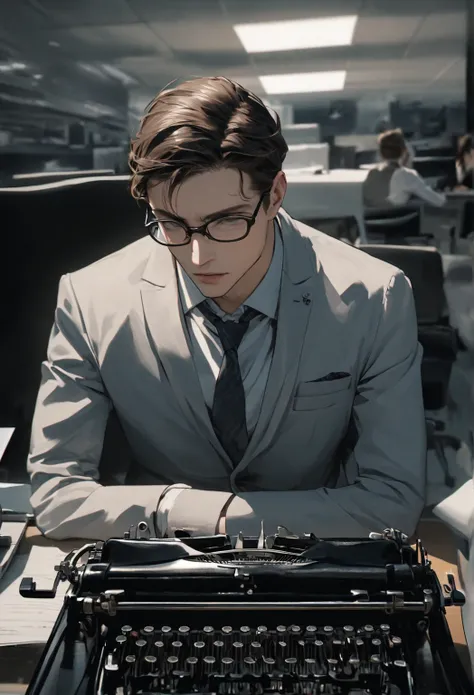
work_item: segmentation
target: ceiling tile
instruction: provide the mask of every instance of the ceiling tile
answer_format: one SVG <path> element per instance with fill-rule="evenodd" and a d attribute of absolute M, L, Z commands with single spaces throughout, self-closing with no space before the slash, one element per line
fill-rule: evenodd
<path fill-rule="evenodd" d="M 42 8 L 50 17 L 54 26 L 76 26 L 87 25 L 96 26 L 106 24 L 132 23 L 138 19 L 126 0 L 79 0 L 75 2 L 68 2 L 64 0 L 34 0 L 34 5 Z"/>

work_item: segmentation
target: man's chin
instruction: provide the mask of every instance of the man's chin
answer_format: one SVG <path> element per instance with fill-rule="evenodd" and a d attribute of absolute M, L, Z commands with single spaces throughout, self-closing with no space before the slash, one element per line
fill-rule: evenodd
<path fill-rule="evenodd" d="M 223 296 L 227 294 L 232 285 L 232 283 L 227 275 L 211 283 L 195 279 L 196 284 L 204 296 L 211 298 L 218 298 Z"/>

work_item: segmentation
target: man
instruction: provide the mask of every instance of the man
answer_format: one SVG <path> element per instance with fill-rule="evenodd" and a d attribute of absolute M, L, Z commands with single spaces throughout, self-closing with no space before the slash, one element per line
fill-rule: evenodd
<path fill-rule="evenodd" d="M 422 511 L 425 485 L 425 429 L 415 311 L 410 284 L 399 270 L 293 220 L 281 207 L 287 186 L 281 166 L 288 149 L 277 124 L 261 101 L 230 79 L 197 78 L 160 94 L 150 106 L 131 149 L 132 194 L 146 204 L 149 236 L 90 266 L 61 278 L 57 307 L 34 418 L 28 467 L 32 485 L 32 503 L 40 530 L 54 539 L 73 537 L 101 539 L 120 535 L 143 519 L 157 535 L 172 534 L 177 528 L 199 533 L 259 534 L 262 519 L 269 534 L 280 524 L 297 533 L 313 532 L 320 537 L 362 536 L 393 526 L 411 535 Z M 114 407 L 135 458 L 125 486 L 100 486 L 98 466 L 107 418 Z"/>
<path fill-rule="evenodd" d="M 425 202 L 438 207 L 443 206 L 447 199 L 443 194 L 438 193 L 428 186 L 414 169 L 408 168 L 411 156 L 402 132 L 398 129 L 385 132 L 378 137 L 379 150 L 382 163 L 370 171 L 364 183 L 363 189 L 364 205 L 368 208 L 374 208 L 381 209 L 396 206 L 403 206 L 410 202 Z"/>

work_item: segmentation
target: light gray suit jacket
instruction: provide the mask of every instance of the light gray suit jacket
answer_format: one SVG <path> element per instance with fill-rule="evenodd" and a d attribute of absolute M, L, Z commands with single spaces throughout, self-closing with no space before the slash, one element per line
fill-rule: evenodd
<path fill-rule="evenodd" d="M 361 536 L 393 526 L 411 535 L 423 508 L 425 488 L 425 428 L 420 375 L 421 350 L 417 341 L 417 325 L 411 288 L 405 276 L 396 268 L 293 220 L 281 210 L 284 263 L 274 357 L 258 423 L 242 461 L 233 469 L 213 430 L 193 364 L 178 301 L 175 266 L 169 251 L 146 237 L 84 269 L 61 277 L 56 313 L 36 406 L 28 465 L 32 486 L 32 503 L 40 530 L 54 539 L 73 537 L 102 539 L 121 534 L 138 521 L 152 519 L 163 490 L 171 483 L 188 484 L 169 513 L 169 527 L 213 534 L 219 514 L 233 491 L 236 495 L 227 512 L 228 532 L 258 533 L 262 519 L 270 533 L 280 524 L 297 533 L 314 532 L 318 537 Z M 98 466 L 107 418 L 113 405 L 134 455 L 133 485 L 103 487 L 98 482 Z M 332 372 L 347 373 L 347 377 L 320 381 Z"/>

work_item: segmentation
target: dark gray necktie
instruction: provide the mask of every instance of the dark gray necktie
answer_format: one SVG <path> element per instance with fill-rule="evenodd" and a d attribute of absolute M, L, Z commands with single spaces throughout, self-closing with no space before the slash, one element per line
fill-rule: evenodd
<path fill-rule="evenodd" d="M 247 308 L 238 321 L 224 321 L 215 314 L 205 302 L 198 306 L 205 317 L 215 326 L 224 351 L 223 360 L 216 383 L 211 414 L 211 419 L 216 435 L 235 466 L 241 459 L 248 445 L 249 439 L 246 418 L 245 395 L 238 357 L 238 349 L 250 322 L 260 312 Z"/>

